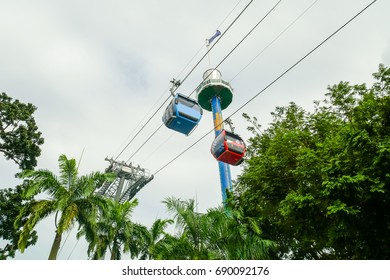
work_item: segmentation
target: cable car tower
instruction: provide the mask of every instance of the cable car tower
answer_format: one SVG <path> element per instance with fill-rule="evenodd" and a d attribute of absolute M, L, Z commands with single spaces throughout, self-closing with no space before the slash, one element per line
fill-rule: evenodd
<path fill-rule="evenodd" d="M 233 90 L 229 83 L 223 80 L 220 71 L 216 69 L 208 69 L 203 75 L 203 82 L 196 88 L 197 97 L 199 105 L 204 109 L 212 112 L 213 116 L 214 128 L 216 138 L 224 131 L 224 127 L 222 115 L 222 111 L 228 107 L 232 101 L 233 97 Z M 230 166 L 225 162 L 218 160 L 222 197 L 224 203 L 227 198 L 226 191 L 232 189 L 231 175 Z"/>
<path fill-rule="evenodd" d="M 139 166 L 134 166 L 130 163 L 129 165 L 124 162 L 119 162 L 112 159 L 105 158 L 105 160 L 110 162 L 109 167 L 104 171 L 117 174 L 116 179 L 112 182 L 105 182 L 96 193 L 113 199 L 118 202 L 123 203 L 130 200 L 148 183 L 153 179 L 153 175 L 150 176 L 150 172 L 144 169 Z"/>

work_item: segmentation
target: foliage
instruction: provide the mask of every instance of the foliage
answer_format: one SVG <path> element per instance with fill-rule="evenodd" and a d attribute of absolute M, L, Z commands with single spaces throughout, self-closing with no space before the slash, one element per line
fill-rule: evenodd
<path fill-rule="evenodd" d="M 168 219 L 157 219 L 152 225 L 148 231 L 146 237 L 143 241 L 144 242 L 142 246 L 140 254 L 139 259 L 144 260 L 148 260 L 153 259 L 153 255 L 154 257 L 158 251 L 158 245 L 163 238 L 168 238 L 169 234 L 166 232 L 166 228 L 175 221 Z"/>
<path fill-rule="evenodd" d="M 17 248 L 17 243 L 22 229 L 18 226 L 14 229 L 14 219 L 18 216 L 20 211 L 25 204 L 33 202 L 30 200 L 24 200 L 22 197 L 22 193 L 23 189 L 22 186 L 18 186 L 12 190 L 12 188 L 4 189 L 0 190 L 0 237 L 4 240 L 8 241 L 4 248 L 0 248 L 0 260 L 4 260 L 8 258 L 14 258 Z M 37 240 L 37 236 L 36 231 L 32 231 L 26 239 L 26 247 L 30 246 L 35 244 Z M 25 223 L 25 217 L 21 217 L 21 223 Z"/>
<path fill-rule="evenodd" d="M 273 114 L 273 120 L 268 129 L 261 130 L 256 118 L 245 116 L 252 125 L 250 129 L 255 135 L 249 140 L 248 155 L 243 173 L 238 180 L 239 197 L 238 202 L 244 210 L 245 215 L 259 218 L 264 237 L 278 242 L 278 257 L 297 259 L 390 259 L 390 198 L 389 194 L 390 172 L 390 69 L 380 65 L 378 73 L 373 74 L 376 81 L 370 88 L 365 85 L 351 85 L 345 81 L 328 88 L 324 102 L 315 102 L 315 109 L 311 114 L 293 103 L 286 107 L 277 107 Z"/>
<path fill-rule="evenodd" d="M 29 103 L 27 104 L 22 103 L 18 100 L 14 100 L 5 93 L 0 93 L 0 152 L 4 154 L 5 158 L 13 160 L 22 170 L 27 169 L 31 169 L 37 165 L 37 157 L 40 155 L 41 151 L 39 146 L 43 144 L 44 140 L 41 136 L 41 132 L 39 132 L 33 117 L 36 107 Z M 4 248 L 0 248 L 0 259 L 13 258 L 17 249 L 17 243 L 21 230 L 19 225 L 13 226 L 15 220 L 24 204 L 33 202 L 30 198 L 26 200 L 21 197 L 23 186 L 18 186 L 14 188 L 4 189 L 0 189 L 0 238 L 7 242 Z M 32 231 L 25 236 L 26 242 L 26 247 L 35 244 L 37 240 L 36 231 Z M 23 223 L 26 217 L 21 217 L 20 219 Z"/>
<path fill-rule="evenodd" d="M 37 162 L 36 158 L 40 156 L 41 150 L 39 146 L 43 144 L 44 140 L 41 136 L 41 131 L 39 133 L 33 114 L 37 108 L 30 103 L 26 104 L 22 103 L 18 100 L 14 100 L 5 93 L 0 93 L 0 152 L 2 152 L 6 158 L 14 161 L 22 170 L 31 169 L 36 166 Z"/>
<path fill-rule="evenodd" d="M 99 211 L 88 217 L 88 222 L 81 222 L 82 227 L 77 236 L 85 235 L 89 244 L 88 255 L 94 259 L 103 259 L 108 249 L 110 250 L 111 254 L 110 260 L 117 260 L 121 259 L 122 252 L 129 253 L 131 257 L 136 257 L 140 254 L 143 243 L 147 235 L 147 230 L 144 226 L 131 222 L 131 216 L 135 208 L 138 204 L 138 200 L 128 201 L 121 203 L 107 198 L 107 207 L 103 211 Z"/>
<path fill-rule="evenodd" d="M 223 207 L 209 209 L 204 215 L 195 211 L 195 200 L 182 200 L 174 198 L 168 198 L 164 202 L 170 212 L 174 214 L 177 231 L 175 235 L 167 234 L 157 242 L 152 251 L 153 257 L 157 259 L 186 259 L 190 260 L 203 259 L 264 259 L 268 258 L 271 251 L 274 247 L 274 243 L 268 240 L 263 240 L 261 232 L 254 220 L 243 217 L 240 209 L 232 208 L 228 211 Z"/>
<path fill-rule="evenodd" d="M 103 174 L 95 172 L 88 175 L 78 176 L 75 159 L 68 159 L 64 154 L 59 157 L 59 168 L 60 173 L 58 177 L 49 170 L 27 170 L 22 172 L 20 177 L 26 179 L 26 187 L 23 194 L 26 198 L 34 197 L 41 193 L 45 193 L 49 195 L 49 199 L 42 199 L 30 202 L 24 206 L 15 222 L 15 225 L 20 224 L 23 217 L 27 216 L 27 218 L 23 223 L 23 229 L 17 244 L 22 253 L 28 244 L 28 237 L 38 222 L 51 214 L 56 214 L 56 233 L 52 248 L 48 259 L 56 259 L 61 243 L 62 234 L 71 229 L 75 222 L 79 221 L 86 222 L 91 214 L 106 207 L 106 200 L 95 193 L 96 188 L 101 186 L 106 181 L 112 179 L 110 174 Z M 60 215 L 57 224 L 57 217 L 59 213 Z"/>
<path fill-rule="evenodd" d="M 195 211 L 195 201 L 193 200 L 184 201 L 174 198 L 166 198 L 164 201 L 169 212 L 174 213 L 174 218 L 178 232 L 177 236 L 168 235 L 157 244 L 155 251 L 155 258 L 160 259 L 215 259 L 214 252 L 207 247 L 206 233 L 209 228 L 205 228 L 206 224 L 203 216 Z"/>

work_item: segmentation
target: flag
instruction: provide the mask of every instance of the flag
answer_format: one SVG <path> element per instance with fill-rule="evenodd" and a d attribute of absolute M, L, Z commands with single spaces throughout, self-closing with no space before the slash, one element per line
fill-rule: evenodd
<path fill-rule="evenodd" d="M 216 30 L 216 33 L 211 37 L 207 40 L 207 46 L 209 46 L 215 38 L 221 35 L 221 32 L 218 30 Z"/>

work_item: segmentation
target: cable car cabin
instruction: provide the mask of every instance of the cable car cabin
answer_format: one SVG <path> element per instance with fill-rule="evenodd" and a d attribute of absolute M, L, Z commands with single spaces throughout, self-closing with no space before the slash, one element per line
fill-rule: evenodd
<path fill-rule="evenodd" d="M 187 135 L 196 127 L 202 117 L 203 111 L 199 104 L 195 100 L 188 97 L 179 93 L 178 92 L 166 109 L 162 119 L 164 123 L 167 127 L 171 129 Z"/>
<path fill-rule="evenodd" d="M 212 144 L 211 148 L 211 152 L 215 158 L 219 161 L 229 164 L 233 165 L 237 165 L 241 164 L 246 151 L 246 147 L 245 143 L 238 135 L 228 131 L 222 130 L 220 134 L 216 137 Z"/>

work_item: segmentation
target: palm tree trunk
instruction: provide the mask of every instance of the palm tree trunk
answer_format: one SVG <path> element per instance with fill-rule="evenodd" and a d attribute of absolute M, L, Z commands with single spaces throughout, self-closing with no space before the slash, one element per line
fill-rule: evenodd
<path fill-rule="evenodd" d="M 62 234 L 59 234 L 57 230 L 56 232 L 55 239 L 54 239 L 51 250 L 49 256 L 48 260 L 55 260 L 57 259 L 57 255 L 60 247 L 62 236 Z"/>

